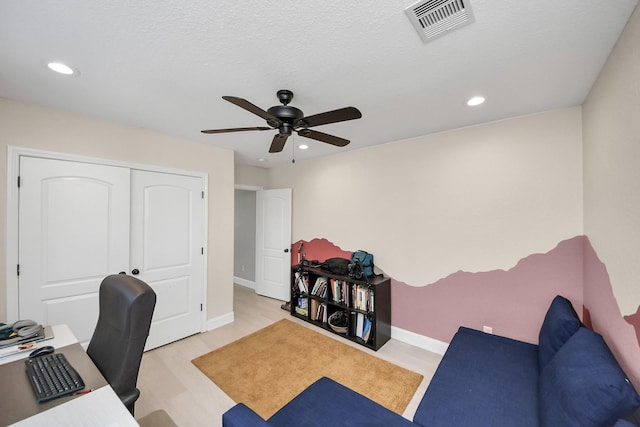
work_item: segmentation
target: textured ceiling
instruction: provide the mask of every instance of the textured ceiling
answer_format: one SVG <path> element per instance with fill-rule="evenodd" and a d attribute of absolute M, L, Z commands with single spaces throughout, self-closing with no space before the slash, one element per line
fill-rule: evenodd
<path fill-rule="evenodd" d="M 638 0 L 470 0 L 476 21 L 425 45 L 403 12 L 414 0 L 347 2 L 340 0 L 229 1 L 110 0 L 10 1 L 0 1 L 0 97 L 25 101 L 233 149 L 238 163 L 269 167 L 291 161 L 294 146 L 306 141 L 311 148 L 294 153 L 297 161 L 504 118 L 582 104 Z M 220 98 L 224 95 L 240 96 L 264 109 L 277 104 L 276 90 L 286 88 L 296 93 L 292 104 L 310 115 L 351 105 L 361 109 L 363 119 L 318 127 L 314 129 L 352 140 L 350 146 L 339 148 L 297 136 L 289 139 L 282 154 L 267 153 L 274 131 L 203 135 L 199 130 L 265 125 L 263 120 Z M 63 61 L 80 70 L 80 77 L 58 76 L 43 65 L 50 60 Z M 479 93 L 488 99 L 481 107 L 468 108 L 464 101 Z"/>

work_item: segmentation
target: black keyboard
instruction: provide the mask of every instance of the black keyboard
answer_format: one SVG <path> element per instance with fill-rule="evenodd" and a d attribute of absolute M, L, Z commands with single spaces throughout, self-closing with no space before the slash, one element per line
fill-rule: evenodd
<path fill-rule="evenodd" d="M 36 396 L 38 403 L 44 402 L 82 390 L 85 386 L 81 377 L 69 363 L 63 353 L 53 353 L 25 360 L 26 372 Z"/>

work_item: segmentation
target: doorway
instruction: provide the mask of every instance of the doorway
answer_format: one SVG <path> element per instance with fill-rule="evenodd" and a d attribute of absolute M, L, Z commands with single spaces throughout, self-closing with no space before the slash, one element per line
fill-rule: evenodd
<path fill-rule="evenodd" d="M 255 290 L 255 259 L 256 237 L 256 192 L 261 189 L 260 187 L 236 186 L 234 196 L 234 283 L 250 288 Z"/>
<path fill-rule="evenodd" d="M 234 282 L 249 287 L 259 294 L 284 301 L 289 301 L 291 266 L 291 189 L 275 189 L 265 190 L 256 187 L 236 186 L 235 195 L 234 264 Z"/>

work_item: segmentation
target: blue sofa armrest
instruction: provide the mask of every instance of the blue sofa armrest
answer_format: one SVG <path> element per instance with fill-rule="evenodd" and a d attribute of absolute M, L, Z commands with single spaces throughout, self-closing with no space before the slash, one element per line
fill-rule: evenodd
<path fill-rule="evenodd" d="M 258 427 L 269 427 L 268 423 L 256 413 L 248 407 L 242 403 L 239 403 L 224 413 L 222 417 L 222 423 L 223 427 L 249 427 L 253 426 Z"/>

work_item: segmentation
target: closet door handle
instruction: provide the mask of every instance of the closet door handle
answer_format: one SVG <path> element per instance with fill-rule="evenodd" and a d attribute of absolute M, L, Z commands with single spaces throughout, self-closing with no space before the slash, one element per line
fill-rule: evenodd
<path fill-rule="evenodd" d="M 137 269 L 134 269 L 130 272 L 134 275 L 137 275 L 141 272 Z"/>

